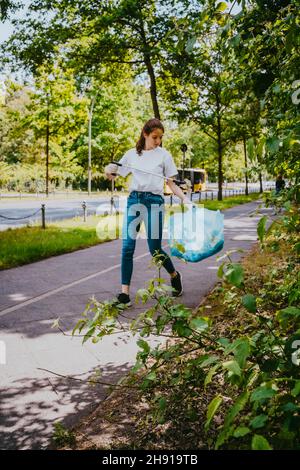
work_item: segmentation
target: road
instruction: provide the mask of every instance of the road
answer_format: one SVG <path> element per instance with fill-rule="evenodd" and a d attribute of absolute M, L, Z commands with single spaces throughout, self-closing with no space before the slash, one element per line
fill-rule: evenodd
<path fill-rule="evenodd" d="M 19 201 L 11 201 L 3 203 L 0 202 L 0 230 L 5 230 L 8 228 L 13 228 L 25 226 L 29 223 L 33 224 L 41 222 L 41 201 L 30 201 L 23 200 Z M 64 199 L 66 200 L 54 200 L 44 201 L 46 212 L 46 222 L 50 223 L 59 220 L 71 218 L 79 216 L 83 216 L 83 209 L 82 204 L 84 200 L 74 199 L 70 200 Z M 87 215 L 96 214 L 100 215 L 111 210 L 110 198 L 98 197 L 100 198 L 90 199 L 86 201 L 87 209 Z M 125 203 L 125 196 L 115 197 L 114 200 L 117 206 L 123 207 Z M 38 211 L 38 214 L 31 216 L 32 215 Z M 11 219 L 21 219 L 19 220 L 9 220 Z"/>
<path fill-rule="evenodd" d="M 14 228 L 24 226 L 31 224 L 41 223 L 41 206 L 42 202 L 38 200 L 29 201 L 25 199 L 17 200 L 0 202 L 0 232 L 9 228 Z M 55 200 L 55 199 L 44 201 L 46 212 L 46 222 L 51 223 L 59 220 L 71 218 L 79 216 L 83 216 L 83 209 L 82 204 L 85 198 L 68 200 L 66 197 L 64 200 Z M 86 198 L 87 211 L 87 215 L 95 214 L 100 215 L 111 212 L 111 201 L 110 197 Z M 193 200 L 199 202 L 201 195 L 201 200 L 217 198 L 217 190 L 213 185 L 210 190 L 205 193 L 200 194 L 193 194 Z M 114 201 L 115 207 L 122 212 L 126 203 L 126 196 L 115 196 Z M 232 194 L 232 190 L 224 188 L 224 197 Z M 234 190 L 236 194 L 241 193 L 242 189 L 238 187 Z M 175 203 L 180 200 L 173 196 L 173 202 Z M 257 186 L 253 185 L 249 188 L 253 190 L 257 189 Z M 168 205 L 170 201 L 169 197 L 164 197 Z"/>

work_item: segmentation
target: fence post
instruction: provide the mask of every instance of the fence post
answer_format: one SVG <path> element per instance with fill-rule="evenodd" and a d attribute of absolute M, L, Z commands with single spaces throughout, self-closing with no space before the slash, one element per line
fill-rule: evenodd
<path fill-rule="evenodd" d="M 205 193 L 205 199 L 207 202 L 207 190 Z"/>
<path fill-rule="evenodd" d="M 42 228 L 44 229 L 46 228 L 45 217 L 45 204 L 43 204 L 41 205 L 42 221 Z"/>
<path fill-rule="evenodd" d="M 211 200 L 213 200 L 213 190 L 211 193 Z"/>
<path fill-rule="evenodd" d="M 201 202 L 201 190 L 199 190 L 199 202 Z"/>
<path fill-rule="evenodd" d="M 82 204 L 83 212 L 84 222 L 86 222 L 86 203 L 84 200 Z"/>
<path fill-rule="evenodd" d="M 173 201 L 173 194 L 170 194 L 170 207 L 172 207 Z"/>

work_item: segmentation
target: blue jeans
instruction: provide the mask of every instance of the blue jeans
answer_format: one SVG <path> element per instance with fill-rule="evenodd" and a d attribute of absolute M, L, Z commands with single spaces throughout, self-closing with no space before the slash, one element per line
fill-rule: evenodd
<path fill-rule="evenodd" d="M 123 285 L 130 285 L 133 268 L 133 259 L 136 243 L 136 238 L 140 228 L 141 222 L 144 221 L 147 235 L 147 239 L 149 250 L 152 256 L 159 254 L 162 264 L 169 274 L 173 273 L 175 270 L 174 266 L 168 254 L 163 251 L 161 246 L 163 229 L 164 211 L 164 200 L 162 196 L 148 192 L 132 191 L 129 196 L 127 202 L 127 210 L 124 219 L 122 236 L 123 240 L 122 253 L 121 273 L 122 279 L 121 281 Z"/>

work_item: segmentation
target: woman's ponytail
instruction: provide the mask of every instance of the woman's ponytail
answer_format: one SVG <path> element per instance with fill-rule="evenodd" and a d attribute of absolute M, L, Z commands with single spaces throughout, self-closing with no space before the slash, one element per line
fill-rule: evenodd
<path fill-rule="evenodd" d="M 136 148 L 138 155 L 142 155 L 141 154 L 145 147 L 145 138 L 143 134 L 143 131 L 142 131 L 139 139 L 137 143 L 136 144 Z"/>
<path fill-rule="evenodd" d="M 148 135 L 153 131 L 156 129 L 161 129 L 164 133 L 164 127 L 160 120 L 155 118 L 148 120 L 143 127 L 140 137 L 137 143 L 136 144 L 136 149 L 139 156 L 145 148 L 145 141 L 144 132 L 147 136 Z"/>

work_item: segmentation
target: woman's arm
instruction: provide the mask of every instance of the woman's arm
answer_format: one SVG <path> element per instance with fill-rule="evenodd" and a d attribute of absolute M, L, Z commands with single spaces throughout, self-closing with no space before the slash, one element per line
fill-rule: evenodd
<path fill-rule="evenodd" d="M 174 194 L 180 198 L 183 204 L 193 204 L 191 200 L 185 195 L 181 189 L 172 179 L 168 179 L 167 182 L 168 185 L 171 190 Z"/>

